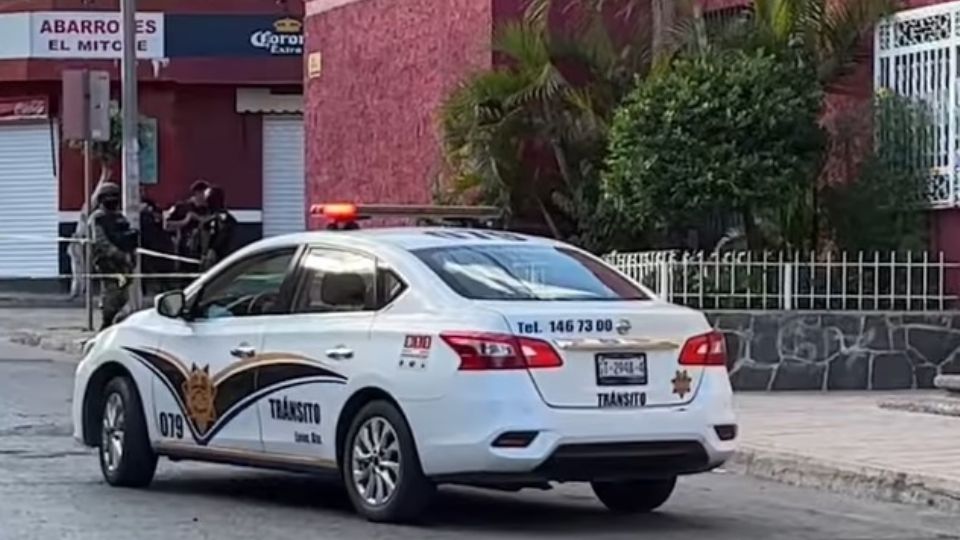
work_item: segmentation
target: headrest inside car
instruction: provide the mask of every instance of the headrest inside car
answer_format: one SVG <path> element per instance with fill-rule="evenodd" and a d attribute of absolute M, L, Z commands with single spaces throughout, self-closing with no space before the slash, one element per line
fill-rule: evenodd
<path fill-rule="evenodd" d="M 336 274 L 328 274 L 324 276 L 321 287 L 321 294 L 322 302 L 330 306 L 364 306 L 366 302 L 366 284 L 361 275 L 352 273 L 340 273 Z"/>

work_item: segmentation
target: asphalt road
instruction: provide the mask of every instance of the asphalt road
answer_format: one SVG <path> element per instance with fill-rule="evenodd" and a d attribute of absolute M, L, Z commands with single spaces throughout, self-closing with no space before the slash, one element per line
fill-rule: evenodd
<path fill-rule="evenodd" d="M 505 495 L 462 489 L 445 489 L 426 527 L 375 526 L 353 516 L 335 484 L 307 477 L 207 465 L 161 463 L 156 481 L 149 490 L 125 490 L 110 488 L 101 481 L 94 454 L 72 442 L 68 414 L 73 365 L 45 359 L 25 349 L 0 345 L 0 539 L 180 540 L 195 539 L 390 539 L 595 538 L 618 538 L 668 540 L 800 540 L 897 540 L 960 539 L 960 516 L 943 514 L 922 508 L 870 502 L 769 483 L 721 472 L 683 480 L 672 500 L 657 514 L 635 517 L 616 517 L 603 510 L 584 486 L 566 486 L 547 492 L 525 492 Z"/>

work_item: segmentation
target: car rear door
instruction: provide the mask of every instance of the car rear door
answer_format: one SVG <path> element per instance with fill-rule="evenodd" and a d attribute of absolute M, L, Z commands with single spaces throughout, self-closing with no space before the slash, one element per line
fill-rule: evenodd
<path fill-rule="evenodd" d="M 251 255 L 226 268 L 210 279 L 188 302 L 188 316 L 182 319 L 163 319 L 159 350 L 136 351 L 148 361 L 157 376 L 154 380 L 154 420 L 162 439 L 161 444 L 197 447 L 207 451 L 226 450 L 262 451 L 258 410 L 254 405 L 257 399 L 256 380 L 262 356 L 262 332 L 266 321 L 287 309 L 289 282 L 298 251 L 295 246 Z"/>

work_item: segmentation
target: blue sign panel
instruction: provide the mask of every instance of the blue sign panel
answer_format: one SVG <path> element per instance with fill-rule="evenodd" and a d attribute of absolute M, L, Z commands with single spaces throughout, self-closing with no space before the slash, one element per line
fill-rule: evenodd
<path fill-rule="evenodd" d="M 257 15 L 205 15 L 167 14 L 165 20 L 165 42 L 166 56 L 171 58 L 180 57 L 282 57 L 301 56 L 303 52 L 303 22 L 291 17 L 276 17 Z"/>

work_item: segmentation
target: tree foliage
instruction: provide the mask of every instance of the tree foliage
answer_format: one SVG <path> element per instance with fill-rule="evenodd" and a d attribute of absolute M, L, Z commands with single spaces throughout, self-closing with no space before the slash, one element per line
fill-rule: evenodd
<path fill-rule="evenodd" d="M 818 79 L 828 85 L 847 72 L 857 55 L 858 51 L 879 20 L 893 12 L 898 4 L 898 0 L 753 0 L 751 16 L 735 19 L 724 26 L 709 43 L 714 48 L 754 51 L 760 50 L 787 60 L 812 64 Z M 703 44 L 703 39 L 693 42 Z"/>
<path fill-rule="evenodd" d="M 822 96 L 811 70 L 779 61 L 775 56 L 758 52 L 731 51 L 675 60 L 669 71 L 647 80 L 632 92 L 614 120 L 603 188 L 605 202 L 634 245 L 620 247 L 635 249 L 642 245 L 677 245 L 696 232 L 695 248 L 712 248 L 730 223 L 741 222 L 751 248 L 770 247 L 772 243 L 791 248 L 809 247 L 813 233 L 812 216 L 805 202 L 812 198 L 825 138 L 817 122 Z"/>
<path fill-rule="evenodd" d="M 472 76 L 448 98 L 441 112 L 445 151 L 459 193 L 478 193 L 484 201 L 502 206 L 511 216 L 537 217 L 555 236 L 578 240 L 588 228 L 611 117 L 633 77 L 644 69 L 645 54 L 640 50 L 613 43 L 601 19 L 580 28 L 571 36 L 526 22 L 509 23 L 497 34 L 494 51 L 502 61 L 498 68 Z"/>
<path fill-rule="evenodd" d="M 817 183 L 826 154 L 825 134 L 816 121 L 822 109 L 823 91 L 846 73 L 875 23 L 894 8 L 898 0 L 755 0 L 748 16 L 705 20 L 693 0 L 679 0 L 674 4 L 644 0 L 527 0 L 524 20 L 503 26 L 495 39 L 496 68 L 473 75 L 448 98 L 442 113 L 445 152 L 457 195 L 476 194 L 485 202 L 500 205 L 519 221 L 535 220 L 554 235 L 597 249 L 612 247 L 639 249 L 661 245 L 709 248 L 739 229 L 751 248 L 815 249 L 820 235 L 822 195 Z M 668 47 L 651 59 L 651 21 L 678 20 Z M 649 13 L 650 6 L 671 8 L 670 18 Z M 880 165 L 874 160 L 863 171 Z"/>
<path fill-rule="evenodd" d="M 924 250 L 927 242 L 927 200 L 930 176 L 928 153 L 931 143 L 932 126 L 930 112 L 925 104 L 889 94 L 880 94 L 874 100 L 867 115 L 872 115 L 876 132 L 875 145 L 860 167 L 860 171 L 855 180 L 825 187 L 823 197 L 827 220 L 833 237 L 839 249 L 858 251 Z"/>

